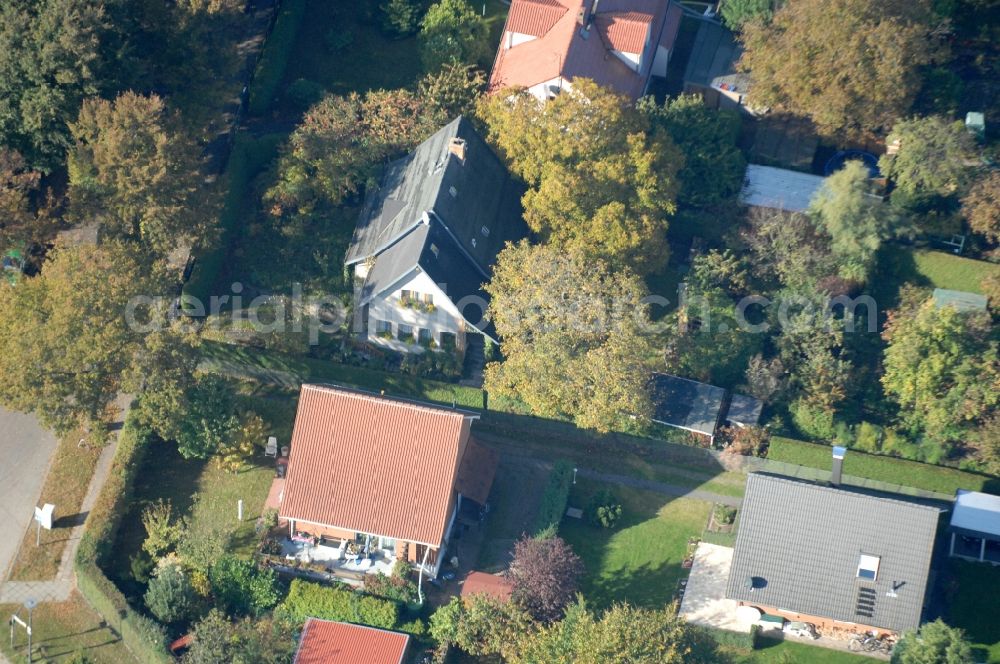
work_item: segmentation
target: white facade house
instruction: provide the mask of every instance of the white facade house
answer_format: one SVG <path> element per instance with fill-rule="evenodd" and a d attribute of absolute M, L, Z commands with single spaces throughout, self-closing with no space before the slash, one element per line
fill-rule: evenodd
<path fill-rule="evenodd" d="M 498 342 L 494 329 L 484 317 L 489 298 L 481 286 L 489 280 L 496 255 L 508 241 L 516 241 L 528 233 L 521 216 L 520 200 L 523 190 L 466 119 L 459 117 L 430 137 L 411 154 L 389 165 L 378 188 L 369 193 L 346 258 L 356 282 L 355 329 L 371 343 L 403 354 L 453 350 L 463 355 L 474 335 Z"/>

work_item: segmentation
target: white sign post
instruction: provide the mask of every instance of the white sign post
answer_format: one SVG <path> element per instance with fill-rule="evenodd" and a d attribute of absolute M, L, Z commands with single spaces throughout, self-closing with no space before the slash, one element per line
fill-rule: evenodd
<path fill-rule="evenodd" d="M 238 503 L 238 520 L 242 522 L 243 520 L 243 500 L 239 498 Z"/>
<path fill-rule="evenodd" d="M 36 506 L 34 518 L 36 522 L 36 547 L 40 545 L 40 531 L 42 527 L 47 530 L 51 530 L 53 525 L 53 518 L 55 506 L 52 504 L 46 504 L 41 508 Z"/>

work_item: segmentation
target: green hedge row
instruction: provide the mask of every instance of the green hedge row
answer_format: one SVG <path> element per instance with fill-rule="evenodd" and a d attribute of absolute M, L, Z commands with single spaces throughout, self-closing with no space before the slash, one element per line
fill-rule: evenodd
<path fill-rule="evenodd" d="M 250 91 L 249 112 L 254 115 L 262 115 L 270 109 L 285 73 L 306 8 L 306 0 L 283 0 L 272 30 L 266 42 L 254 76 Z"/>
<path fill-rule="evenodd" d="M 857 450 L 849 450 L 845 458 L 843 472 L 848 475 L 952 495 L 958 488 L 996 493 L 1000 490 L 1000 480 L 956 469 L 885 456 L 868 454 Z M 829 446 L 775 436 L 770 441 L 767 458 L 788 463 L 827 470 L 831 467 L 831 450 Z"/>
<path fill-rule="evenodd" d="M 566 511 L 573 478 L 573 466 L 567 461 L 560 461 L 555 463 L 542 496 L 534 529 L 537 534 L 552 528 L 557 528 Z"/>
<path fill-rule="evenodd" d="M 395 629 L 399 626 L 400 612 L 400 605 L 396 602 L 371 596 L 340 586 L 327 586 L 298 579 L 293 579 L 288 595 L 275 611 L 296 622 L 303 622 L 309 617 L 362 624 L 385 629 Z"/>
<path fill-rule="evenodd" d="M 269 134 L 256 138 L 241 132 L 237 137 L 229 157 L 226 173 L 226 195 L 219 222 L 220 236 L 214 247 L 200 249 L 191 274 L 183 289 L 182 306 L 187 315 L 204 315 L 205 311 L 199 311 L 198 304 L 207 309 L 212 295 L 217 294 L 215 290 L 231 245 L 248 215 L 252 213 L 251 197 L 249 191 L 251 182 L 277 155 L 278 147 L 285 136 L 278 134 Z"/>
<path fill-rule="evenodd" d="M 152 436 L 151 432 L 136 425 L 130 415 L 119 434 L 117 448 L 108 477 L 93 507 L 88 514 L 75 561 L 78 588 L 83 596 L 114 630 L 119 633 L 123 642 L 142 664 L 162 664 L 173 661 L 166 649 L 166 635 L 163 627 L 153 620 L 132 610 L 124 596 L 99 566 L 111 551 L 126 505 L 130 499 L 135 477 Z"/>

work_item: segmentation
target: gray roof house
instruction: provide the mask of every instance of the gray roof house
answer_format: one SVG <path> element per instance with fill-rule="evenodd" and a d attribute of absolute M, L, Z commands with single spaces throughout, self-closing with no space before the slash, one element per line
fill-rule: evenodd
<path fill-rule="evenodd" d="M 937 528 L 941 509 L 837 484 L 833 486 L 762 473 L 751 473 L 748 478 L 726 595 L 741 605 L 753 606 L 766 613 L 852 631 L 870 630 L 897 633 L 920 626 Z"/>
<path fill-rule="evenodd" d="M 524 190 L 465 117 L 458 117 L 426 140 L 410 154 L 388 165 L 378 188 L 369 192 L 346 256 L 346 264 L 355 270 L 358 313 L 364 317 L 369 339 L 402 351 L 422 352 L 423 348 L 447 346 L 446 337 L 461 346 L 466 331 L 485 334 L 495 340 L 495 334 L 483 315 L 488 298 L 481 285 L 490 279 L 493 262 L 505 243 L 525 237 L 529 232 L 522 218 L 520 200 Z"/>
<path fill-rule="evenodd" d="M 706 436 L 712 441 L 721 416 L 726 394 L 725 389 L 685 378 L 656 372 L 650 382 L 650 386 L 653 409 L 652 420 L 657 423 Z"/>
<path fill-rule="evenodd" d="M 740 427 L 749 427 L 758 425 L 764 404 L 758 399 L 735 393 L 727 398 L 728 393 L 726 389 L 690 379 L 663 373 L 654 373 L 649 384 L 653 410 L 652 421 L 662 425 L 677 428 L 707 437 L 713 443 L 717 428 L 724 423 Z"/>

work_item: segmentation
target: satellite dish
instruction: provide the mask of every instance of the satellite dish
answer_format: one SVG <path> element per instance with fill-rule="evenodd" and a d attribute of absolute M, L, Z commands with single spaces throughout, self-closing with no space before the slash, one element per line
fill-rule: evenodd
<path fill-rule="evenodd" d="M 55 506 L 52 504 L 46 504 L 41 508 L 35 507 L 35 519 L 44 529 L 51 530 L 53 526 L 53 518 Z"/>

